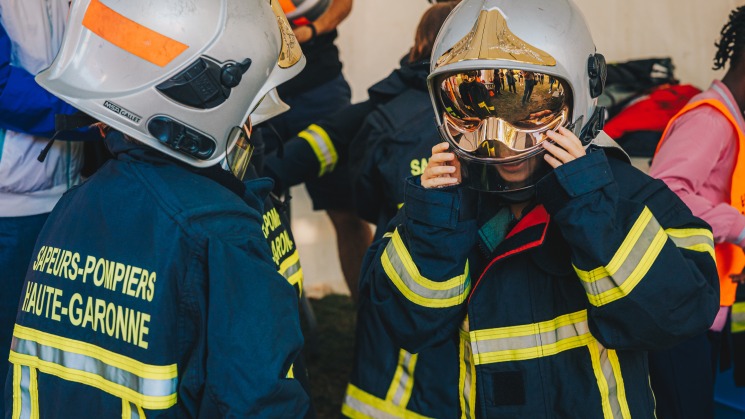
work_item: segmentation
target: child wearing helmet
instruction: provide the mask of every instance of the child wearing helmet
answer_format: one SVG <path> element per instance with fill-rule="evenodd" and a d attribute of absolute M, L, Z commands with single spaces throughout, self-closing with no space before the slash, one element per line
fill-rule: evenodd
<path fill-rule="evenodd" d="M 294 376 L 293 365 L 302 346 L 297 294 L 287 279 L 280 275 L 267 243 L 270 232 L 262 231 L 264 198 L 272 186 L 270 181 L 241 182 L 250 158 L 250 119 L 256 124 L 285 108 L 272 89 L 301 71 L 305 61 L 277 0 L 223 0 L 214 2 L 81 0 L 73 3 L 61 51 L 50 68 L 37 75 L 38 84 L 104 124 L 105 143 L 115 157 L 88 180 L 62 197 L 39 235 L 23 288 L 9 358 L 11 365 L 5 388 L 8 417 L 282 417 L 302 417 L 308 409 L 308 396 Z M 289 277 L 297 267 L 287 260 L 284 273 Z"/>
<path fill-rule="evenodd" d="M 460 378 L 458 388 L 461 418 L 547 417 L 596 418 L 654 418 L 655 405 L 648 379 L 647 351 L 671 346 L 708 329 L 717 311 L 718 302 L 712 233 L 666 186 L 631 167 L 625 155 L 602 130 L 603 110 L 595 107 L 605 79 L 605 60 L 597 53 L 581 13 L 571 1 L 464 0 L 445 22 L 433 52 L 429 86 L 443 143 L 434 146 L 429 164 L 420 178 L 408 179 L 403 208 L 389 226 L 389 233 L 369 251 L 365 269 L 374 311 L 396 342 L 411 354 L 453 339 L 458 342 Z M 533 81 L 549 75 L 562 87 L 557 90 L 548 84 L 530 83 L 520 94 L 494 96 L 481 106 L 460 94 L 459 84 L 481 79 L 486 71 L 533 73 Z"/>

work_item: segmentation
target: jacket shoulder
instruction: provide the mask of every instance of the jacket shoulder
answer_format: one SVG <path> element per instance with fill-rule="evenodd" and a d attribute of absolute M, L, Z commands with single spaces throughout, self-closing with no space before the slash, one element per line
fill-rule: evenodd
<path fill-rule="evenodd" d="M 643 172 L 624 160 L 608 155 L 608 162 L 619 189 L 620 198 L 641 203 L 647 206 L 659 222 L 664 226 L 680 225 L 691 223 L 699 224 L 703 222 L 693 216 L 690 210 L 685 204 L 662 180 L 654 178 Z"/>

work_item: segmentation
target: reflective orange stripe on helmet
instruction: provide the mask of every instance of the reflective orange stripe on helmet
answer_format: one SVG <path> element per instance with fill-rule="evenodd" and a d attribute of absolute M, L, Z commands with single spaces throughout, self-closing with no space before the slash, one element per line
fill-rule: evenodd
<path fill-rule="evenodd" d="M 126 51 L 161 67 L 165 66 L 187 49 L 188 46 L 139 24 L 120 14 L 105 5 L 98 0 L 91 0 L 82 22 L 83 26 L 90 30 L 100 37 Z"/>
<path fill-rule="evenodd" d="M 738 136 L 736 164 L 731 177 L 730 205 L 737 209 L 741 214 L 745 215 L 745 134 L 740 128 L 735 118 L 727 107 L 717 99 L 706 99 L 690 103 L 679 112 L 669 123 L 656 150 L 655 154 L 660 150 L 674 121 L 684 114 L 702 106 L 711 106 L 725 116 L 734 128 Z M 730 243 L 720 243 L 715 246 L 717 267 L 720 281 L 720 306 L 730 306 L 734 303 L 737 284 L 732 282 L 729 275 L 734 274 L 739 274 L 745 266 L 745 254 L 740 247 Z"/>

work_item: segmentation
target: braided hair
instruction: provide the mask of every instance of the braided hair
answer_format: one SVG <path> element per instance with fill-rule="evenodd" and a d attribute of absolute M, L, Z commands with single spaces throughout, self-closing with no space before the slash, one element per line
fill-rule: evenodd
<path fill-rule="evenodd" d="M 745 6 L 741 6 L 730 13 L 729 20 L 721 30 L 721 38 L 719 42 L 714 44 L 718 49 L 714 61 L 714 70 L 722 69 L 729 60 L 733 66 L 739 61 L 741 54 L 745 48 Z"/>

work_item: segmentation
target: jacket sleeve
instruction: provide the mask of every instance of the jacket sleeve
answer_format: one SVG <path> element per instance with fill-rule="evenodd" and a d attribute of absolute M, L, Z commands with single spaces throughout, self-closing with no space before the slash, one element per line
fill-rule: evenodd
<path fill-rule="evenodd" d="M 295 137 L 288 140 L 284 147 L 283 155 L 279 156 L 276 152 L 266 155 L 264 173 L 275 181 L 275 190 L 282 190 L 328 174 L 335 169 L 339 160 L 345 158 L 351 142 L 369 112 L 373 109 L 374 105 L 369 100 L 346 108 L 329 117 L 309 126 Z"/>
<path fill-rule="evenodd" d="M 220 417 L 233 418 L 256 417 L 278 418 L 303 417 L 309 405 L 308 396 L 296 379 L 292 378 L 292 365 L 302 346 L 302 336 L 299 323 L 298 301 L 293 287 L 278 274 L 268 252 L 266 242 L 257 230 L 255 237 L 238 244 L 212 238 L 208 246 L 209 294 L 208 299 L 206 388 L 200 417 Z M 204 409 L 218 409 L 219 415 Z"/>
<path fill-rule="evenodd" d="M 559 167 L 538 184 L 538 197 L 559 227 L 571 250 L 573 266 L 588 298 L 588 315 L 593 334 L 607 347 L 615 349 L 649 350 L 669 347 L 692 336 L 705 332 L 712 323 L 718 310 L 718 282 L 714 256 L 713 237 L 709 226 L 692 215 L 687 207 L 661 181 L 652 179 L 628 165 L 614 160 L 612 165 L 601 150 Z"/>
<path fill-rule="evenodd" d="M 468 216 L 466 190 L 461 188 L 425 189 L 410 179 L 406 191 L 404 208 L 390 225 L 390 232 L 372 246 L 366 255 L 360 287 L 362 293 L 368 292 L 373 309 L 382 320 L 393 339 L 407 351 L 418 354 L 423 348 L 435 345 L 452 337 L 465 317 L 465 302 L 471 290 L 471 274 L 469 270 L 469 253 L 473 250 L 476 240 L 476 221 Z"/>
<path fill-rule="evenodd" d="M 12 48 L 10 38 L 0 24 L 0 128 L 45 137 L 51 137 L 55 130 L 55 114 L 72 114 L 77 110 L 45 90 L 34 81 L 34 76 L 22 68 L 11 65 L 10 61 Z"/>

